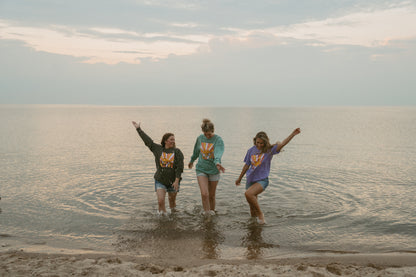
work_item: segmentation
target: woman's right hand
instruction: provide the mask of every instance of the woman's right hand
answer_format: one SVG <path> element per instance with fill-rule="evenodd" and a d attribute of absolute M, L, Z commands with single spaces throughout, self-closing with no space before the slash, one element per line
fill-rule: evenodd
<path fill-rule="evenodd" d="M 188 168 L 191 169 L 193 168 L 193 163 L 191 161 L 188 165 Z"/>
<path fill-rule="evenodd" d="M 132 121 L 132 123 L 137 130 L 140 126 L 140 121 L 138 125 L 135 121 Z"/>

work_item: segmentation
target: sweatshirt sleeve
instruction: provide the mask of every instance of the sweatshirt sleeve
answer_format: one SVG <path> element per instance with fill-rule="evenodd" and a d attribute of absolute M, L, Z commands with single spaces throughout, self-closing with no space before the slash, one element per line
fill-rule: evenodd
<path fill-rule="evenodd" d="M 220 164 L 221 164 L 221 159 L 224 152 L 224 145 L 223 141 L 221 137 L 218 137 L 218 138 L 215 144 L 214 151 L 214 161 L 215 165 Z"/>
<path fill-rule="evenodd" d="M 244 162 L 245 164 L 250 166 L 251 164 L 250 149 L 249 149 L 246 154 L 245 159 L 244 157 Z"/>
<path fill-rule="evenodd" d="M 147 147 L 153 152 L 155 144 L 151 138 L 150 138 L 140 127 L 136 129 L 139 135 Z"/>
<path fill-rule="evenodd" d="M 177 148 L 175 158 L 176 160 L 175 165 L 176 163 L 175 173 L 175 177 L 181 179 L 181 174 L 183 173 L 184 165 L 184 157 L 182 152 L 178 149 Z"/>
<path fill-rule="evenodd" d="M 190 162 L 193 163 L 199 156 L 200 151 L 199 146 L 200 146 L 199 139 L 198 137 L 197 139 L 194 146 L 193 155 L 192 154 Z"/>

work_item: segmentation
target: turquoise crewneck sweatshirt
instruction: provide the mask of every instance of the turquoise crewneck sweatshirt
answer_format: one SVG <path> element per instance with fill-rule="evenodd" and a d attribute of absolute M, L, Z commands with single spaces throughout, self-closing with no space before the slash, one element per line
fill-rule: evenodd
<path fill-rule="evenodd" d="M 224 145 L 223 141 L 221 137 L 215 134 L 212 138 L 208 139 L 202 133 L 197 139 L 194 148 L 193 154 L 190 161 L 192 164 L 198 157 L 198 162 L 196 166 L 196 171 L 212 175 L 218 174 L 219 172 L 216 166 L 217 164 L 221 164 L 221 159 L 224 152 Z"/>

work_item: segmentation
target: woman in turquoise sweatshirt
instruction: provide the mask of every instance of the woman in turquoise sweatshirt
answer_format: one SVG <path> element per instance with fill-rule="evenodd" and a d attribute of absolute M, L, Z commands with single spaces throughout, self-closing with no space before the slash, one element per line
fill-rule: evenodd
<path fill-rule="evenodd" d="M 165 201 L 166 192 L 168 192 L 169 204 L 172 211 L 176 206 L 176 196 L 180 186 L 181 175 L 183 171 L 184 165 L 183 161 L 184 157 L 180 149 L 176 148 L 174 134 L 170 133 L 167 133 L 162 137 L 161 144 L 156 144 L 140 127 L 140 125 L 133 121 L 132 123 L 145 144 L 153 154 L 155 159 L 156 171 L 154 175 L 155 183 L 155 189 L 158 200 L 158 210 L 160 214 L 166 214 Z"/>
<path fill-rule="evenodd" d="M 205 214 L 215 214 L 215 198 L 216 188 L 220 178 L 220 172 L 225 172 L 225 168 L 221 164 L 221 160 L 224 150 L 224 144 L 222 138 L 214 133 L 214 124 L 208 119 L 204 119 L 201 128 L 203 133 L 197 139 L 194 148 L 193 154 L 189 163 L 188 166 L 191 169 L 195 160 L 198 158 L 198 162 L 196 166 L 196 172 L 198 183 L 200 188 L 202 203 Z"/>

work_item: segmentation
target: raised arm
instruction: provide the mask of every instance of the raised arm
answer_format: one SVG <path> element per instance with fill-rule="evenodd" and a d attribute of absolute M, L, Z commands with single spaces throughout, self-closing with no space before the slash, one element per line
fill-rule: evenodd
<path fill-rule="evenodd" d="M 132 121 L 132 123 L 136 129 L 139 135 L 142 139 L 146 146 L 152 151 L 155 144 L 151 138 L 140 128 L 140 123 L 138 124 L 134 121 Z"/>
<path fill-rule="evenodd" d="M 140 128 L 140 121 L 139 124 L 134 121 L 132 121 L 132 123 L 136 129 Z"/>
<path fill-rule="evenodd" d="M 300 134 L 301 131 L 300 128 L 296 128 L 287 138 L 282 141 L 282 143 L 278 144 L 276 151 L 276 152 L 280 152 L 284 146 L 288 144 L 293 138 L 294 137 L 299 134 Z"/>

